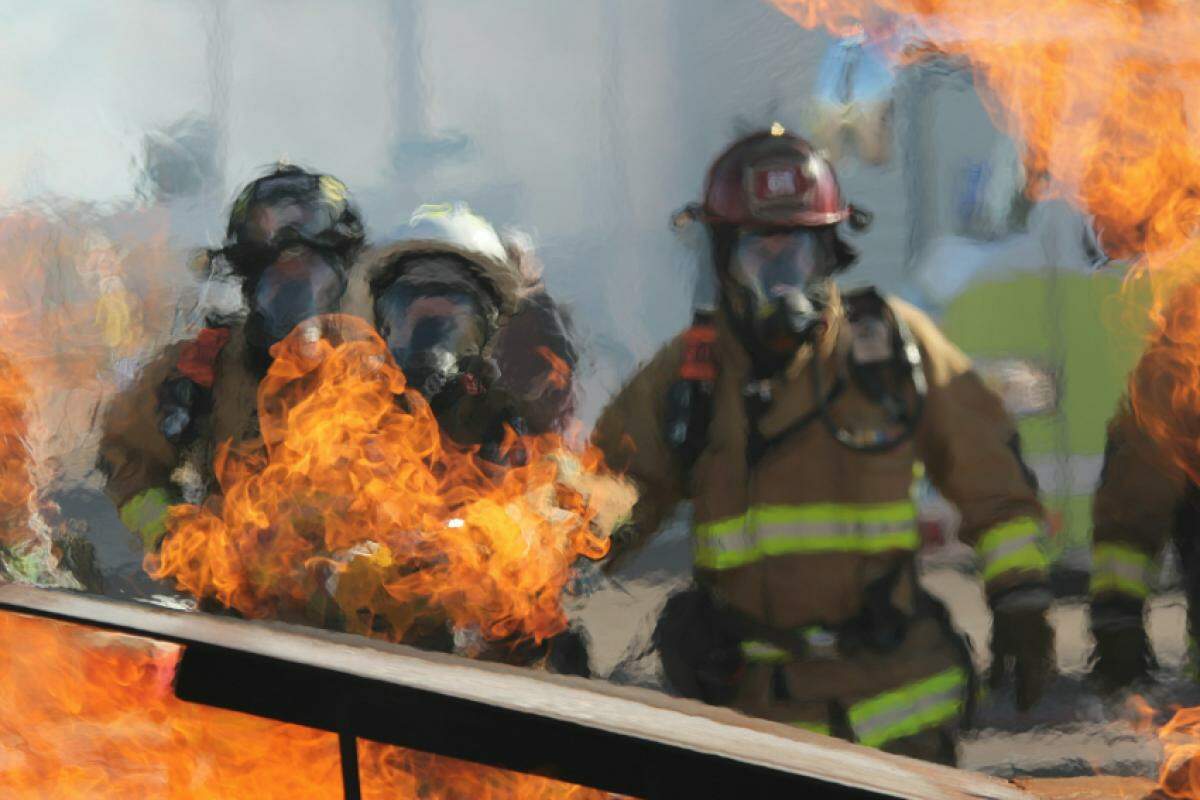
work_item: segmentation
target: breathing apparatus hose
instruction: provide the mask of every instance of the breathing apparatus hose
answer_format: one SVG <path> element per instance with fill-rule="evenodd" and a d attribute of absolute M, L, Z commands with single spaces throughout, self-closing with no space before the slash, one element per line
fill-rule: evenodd
<path fill-rule="evenodd" d="M 838 424 L 832 415 L 830 397 L 822 391 L 821 384 L 820 358 L 813 357 L 811 370 L 813 394 L 822 424 L 839 444 L 856 452 L 878 454 L 889 452 L 910 439 L 914 435 L 924 410 L 926 391 L 926 386 L 919 358 L 908 356 L 904 360 L 913 372 L 912 378 L 913 400 L 911 405 L 901 417 L 902 429 L 894 435 L 872 442 L 862 442 L 848 429 Z M 906 350 L 911 343 L 902 333 L 901 338 Z M 894 359 L 888 366 L 896 364 L 900 359 Z"/>

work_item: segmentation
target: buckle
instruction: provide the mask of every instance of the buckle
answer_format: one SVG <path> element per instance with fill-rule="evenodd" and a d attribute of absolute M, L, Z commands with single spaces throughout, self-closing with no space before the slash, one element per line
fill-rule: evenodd
<path fill-rule="evenodd" d="M 817 626 L 804 629 L 801 633 L 806 645 L 806 657 L 823 660 L 831 660 L 836 658 L 840 655 L 839 646 L 839 638 L 836 632 Z"/>
<path fill-rule="evenodd" d="M 745 398 L 754 398 L 763 403 L 770 403 L 772 399 L 772 390 L 769 378 L 760 380 L 747 382 L 743 387 L 742 393 Z"/>

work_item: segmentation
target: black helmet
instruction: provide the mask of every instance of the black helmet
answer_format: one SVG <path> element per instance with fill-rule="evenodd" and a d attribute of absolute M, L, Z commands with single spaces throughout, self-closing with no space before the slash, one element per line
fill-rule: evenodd
<path fill-rule="evenodd" d="M 242 190 L 231 209 L 223 253 L 238 274 L 253 274 L 273 261 L 280 250 L 300 244 L 349 260 L 353 258 L 365 241 L 361 215 L 349 196 L 346 186 L 335 177 L 309 172 L 297 166 L 280 164 L 270 173 L 253 181 Z"/>

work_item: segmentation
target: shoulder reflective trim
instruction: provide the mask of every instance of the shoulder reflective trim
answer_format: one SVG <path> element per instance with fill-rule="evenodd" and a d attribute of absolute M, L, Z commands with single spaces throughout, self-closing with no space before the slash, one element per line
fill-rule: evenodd
<path fill-rule="evenodd" d="M 825 723 L 797 721 L 790 723 L 793 727 L 813 733 L 825 736 L 831 736 L 831 729 L 829 725 Z"/>
<path fill-rule="evenodd" d="M 821 504 L 756 506 L 739 516 L 697 525 L 695 531 L 695 561 L 698 566 L 714 569 L 726 569 L 744 565 L 768 556 L 826 552 L 878 553 L 893 550 L 915 550 L 919 544 L 914 507 L 910 499 L 891 503 L 863 504 Z"/>
<path fill-rule="evenodd" d="M 701 523 L 696 526 L 696 533 L 708 537 L 715 537 L 731 535 L 741 533 L 745 527 L 748 515 L 744 514 L 710 523 Z"/>
<path fill-rule="evenodd" d="M 787 651 L 768 642 L 756 640 L 747 640 L 740 643 L 742 655 L 749 662 L 759 664 L 780 664 L 792 661 L 792 655 Z"/>
<path fill-rule="evenodd" d="M 732 569 L 752 563 L 761 559 L 763 555 L 755 549 L 741 550 L 722 552 L 714 549 L 697 547 L 694 552 L 694 564 L 701 568 L 717 570 Z"/>
<path fill-rule="evenodd" d="M 994 527 L 983 534 L 976 545 L 976 549 L 983 562 L 982 566 L 983 580 L 988 582 L 1005 573 L 1012 571 L 1025 571 L 1046 572 L 1050 564 L 1041 546 L 1041 525 L 1033 518 L 1021 518 Z"/>
<path fill-rule="evenodd" d="M 892 741 L 916 734 L 929 728 L 941 726 L 960 716 L 963 710 L 968 685 L 967 674 L 963 668 L 955 667 L 923 680 L 918 681 L 850 706 L 848 715 L 851 726 L 859 742 L 869 747 L 880 747 Z"/>
<path fill-rule="evenodd" d="M 123 524 L 142 539 L 144 549 L 148 552 L 152 551 L 166 532 L 166 521 L 170 500 L 168 493 L 162 488 L 152 488 L 143 491 L 125 503 L 119 510 L 119 516 Z"/>
<path fill-rule="evenodd" d="M 841 504 L 835 503 L 818 503 L 798 505 L 774 505 L 754 507 L 751 512 L 762 524 L 793 523 L 797 522 L 827 524 L 858 525 L 865 523 L 881 523 L 911 522 L 915 514 L 912 502 L 907 500 L 884 503 Z"/>
<path fill-rule="evenodd" d="M 1092 595 L 1113 592 L 1127 595 L 1144 600 L 1149 594 L 1154 562 L 1151 557 L 1129 546 L 1110 543 L 1102 543 L 1094 546 L 1093 550 L 1091 579 L 1089 588 Z"/>

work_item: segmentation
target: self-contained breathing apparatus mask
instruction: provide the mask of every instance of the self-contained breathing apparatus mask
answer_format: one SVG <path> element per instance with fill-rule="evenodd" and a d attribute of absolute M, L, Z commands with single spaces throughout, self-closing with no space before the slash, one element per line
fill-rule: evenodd
<path fill-rule="evenodd" d="M 494 333 L 498 313 L 494 302 L 485 290 L 469 277 L 466 269 L 455 256 L 428 255 L 413 258 L 402 267 L 399 277 L 375 291 L 374 308 L 377 327 L 410 387 L 421 393 L 436 413 L 451 405 L 465 394 L 482 394 L 494 380 L 496 371 L 483 356 L 484 347 Z"/>
<path fill-rule="evenodd" d="M 245 279 L 243 290 L 250 309 L 245 328 L 247 342 L 257 356 L 265 356 L 273 345 L 283 340 L 297 326 L 317 316 L 337 311 L 347 284 L 347 275 L 339 261 L 309 247 L 299 245 L 283 249 L 272 263 Z"/>
<path fill-rule="evenodd" d="M 717 233 L 721 237 L 730 237 L 730 241 L 719 249 L 727 252 L 723 259 L 718 253 L 718 267 L 724 274 L 726 287 L 722 295 L 723 303 L 753 359 L 761 363 L 760 371 L 774 371 L 785 365 L 801 347 L 817 338 L 824 328 L 830 293 L 829 277 L 837 268 L 838 263 L 831 244 L 832 235 L 820 229 L 795 228 L 791 229 L 737 229 Z"/>

